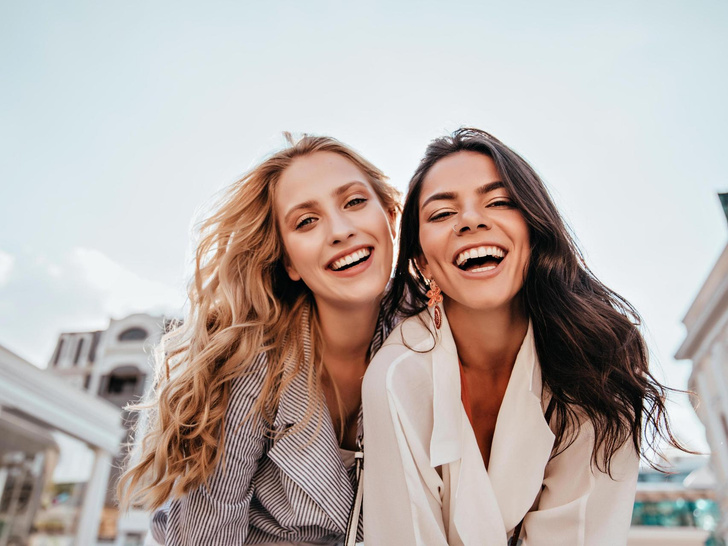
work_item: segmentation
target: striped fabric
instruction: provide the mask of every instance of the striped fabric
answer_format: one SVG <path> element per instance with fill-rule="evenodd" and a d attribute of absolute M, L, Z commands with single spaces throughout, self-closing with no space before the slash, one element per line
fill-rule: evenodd
<path fill-rule="evenodd" d="M 171 501 L 152 516 L 151 533 L 157 542 L 168 545 L 223 546 L 288 542 L 332 545 L 342 543 L 354 494 L 354 468 L 345 469 L 340 456 L 338 442 L 322 392 L 310 393 L 306 381 L 306 366 L 310 366 L 310 340 L 305 338 L 306 360 L 302 372 L 294 374 L 295 363 L 288 364 L 284 373 L 294 376 L 282 394 L 274 423 L 275 432 L 282 432 L 303 420 L 311 395 L 322 410 L 321 420 L 315 414 L 303 428 L 274 440 L 260 417 L 244 419 L 257 399 L 267 371 L 266 354 L 260 354 L 246 372 L 233 381 L 229 405 L 225 417 L 224 465 L 218 466 L 207 486 L 201 486 L 183 498 Z M 371 356 L 377 351 L 388 333 L 380 319 L 370 347 Z M 362 435 L 362 413 L 360 408 L 357 434 Z M 362 540 L 362 521 L 360 517 L 357 540 Z"/>

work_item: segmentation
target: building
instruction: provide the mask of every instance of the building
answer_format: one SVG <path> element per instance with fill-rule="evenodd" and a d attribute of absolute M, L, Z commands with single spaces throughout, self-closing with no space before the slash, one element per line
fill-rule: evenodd
<path fill-rule="evenodd" d="M 151 354 L 153 347 L 158 344 L 168 322 L 162 317 L 157 317 L 146 314 L 135 314 L 118 320 L 111 319 L 108 329 L 100 331 L 62 333 L 59 337 L 53 354 L 47 368 L 47 372 L 63 380 L 70 385 L 113 404 L 117 409 L 117 413 L 127 428 L 122 441 L 123 446 L 129 444 L 131 439 L 130 432 L 137 415 L 123 410 L 128 403 L 140 400 L 153 381 L 153 364 Z M 105 492 L 104 512 L 99 537 L 100 543 L 130 546 L 140 545 L 148 528 L 148 515 L 134 510 L 120 519 L 116 502 L 115 487 L 127 449 L 123 447 L 112 462 L 112 469 Z"/>
<path fill-rule="evenodd" d="M 687 387 L 697 395 L 696 412 L 705 426 L 707 439 L 711 449 L 711 462 L 717 481 L 716 493 L 722 514 L 728 515 L 728 244 L 724 250 L 699 291 L 683 320 L 687 332 L 685 339 L 675 355 L 676 359 L 691 359 L 693 368 Z M 728 518 L 724 517 L 719 525 L 718 533 L 724 540 L 728 538 Z M 721 199 L 728 221 L 728 194 L 721 194 Z"/>
<path fill-rule="evenodd" d="M 59 546 L 90 546 L 96 543 L 96 531 L 99 527 L 112 460 L 117 454 L 124 431 L 117 408 L 94 396 L 82 393 L 0 346 L 0 546 L 27 544 L 52 543 Z M 54 477 L 59 462 L 69 458 L 68 445 L 80 446 L 89 456 L 83 484 L 55 484 Z"/>
<path fill-rule="evenodd" d="M 639 473 L 631 527 L 628 539 L 628 546 L 701 546 L 715 543 L 712 534 L 715 530 L 720 517 L 720 511 L 715 499 L 715 480 L 705 456 L 697 456 L 676 452 L 668 456 L 670 463 L 670 473 L 663 473 L 648 467 L 642 468 Z"/>

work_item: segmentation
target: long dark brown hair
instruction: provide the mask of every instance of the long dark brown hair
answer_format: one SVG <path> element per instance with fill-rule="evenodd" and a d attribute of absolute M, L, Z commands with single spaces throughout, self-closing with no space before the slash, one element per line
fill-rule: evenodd
<path fill-rule="evenodd" d="M 416 315 L 425 308 L 427 284 L 414 263 L 422 254 L 419 238 L 419 203 L 423 181 L 432 167 L 441 159 L 461 151 L 479 152 L 493 160 L 507 191 L 529 227 L 531 254 L 522 292 L 524 304 L 531 321 L 544 384 L 555 402 L 551 425 L 555 430 L 555 454 L 565 449 L 574 439 L 580 422 L 585 418 L 591 422 L 595 433 L 592 460 L 600 470 L 611 474 L 611 456 L 629 440 L 643 456 L 650 452 L 660 455 L 659 442 L 661 438 L 683 451 L 689 451 L 672 435 L 665 407 L 667 387 L 660 384 L 649 371 L 647 346 L 639 330 L 641 317 L 630 303 L 600 282 L 588 268 L 543 182 L 523 158 L 490 134 L 474 128 L 461 128 L 451 135 L 432 141 L 410 182 L 401 218 L 400 247 L 392 290 L 387 296 L 386 305 L 397 309 L 404 317 Z"/>

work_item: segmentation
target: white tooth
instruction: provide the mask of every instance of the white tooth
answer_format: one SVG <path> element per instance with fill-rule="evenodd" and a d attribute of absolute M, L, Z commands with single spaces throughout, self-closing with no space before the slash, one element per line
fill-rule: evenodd
<path fill-rule="evenodd" d="M 346 256 L 345 259 L 347 265 L 350 264 L 354 261 L 350 254 L 349 256 Z"/>
<path fill-rule="evenodd" d="M 458 266 L 465 262 L 467 259 L 467 253 L 465 252 L 461 252 L 458 256 L 457 260 L 457 264 Z"/>
<path fill-rule="evenodd" d="M 489 255 L 490 247 L 479 247 L 478 250 L 478 256 L 481 257 L 485 257 Z"/>
<path fill-rule="evenodd" d="M 477 250 L 475 249 L 471 249 L 468 251 L 468 255 L 469 259 L 477 258 L 478 256 Z"/>

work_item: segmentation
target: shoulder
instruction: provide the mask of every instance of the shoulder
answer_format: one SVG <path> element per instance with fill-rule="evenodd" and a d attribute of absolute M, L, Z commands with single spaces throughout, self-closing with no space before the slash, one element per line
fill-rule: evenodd
<path fill-rule="evenodd" d="M 246 365 L 242 366 L 240 372 L 231 380 L 230 389 L 230 396 L 228 404 L 228 414 L 233 414 L 238 413 L 241 408 L 250 408 L 258 398 L 265 382 L 268 371 L 268 359 L 266 353 L 262 352 L 255 356 L 255 358 Z"/>
<path fill-rule="evenodd" d="M 385 392 L 400 394 L 404 391 L 432 383 L 431 349 L 435 346 L 435 339 L 426 325 L 427 317 L 420 314 L 406 319 L 398 324 L 392 331 L 387 339 L 370 363 L 364 378 L 363 389 L 363 396 L 369 398 L 381 396 Z"/>

